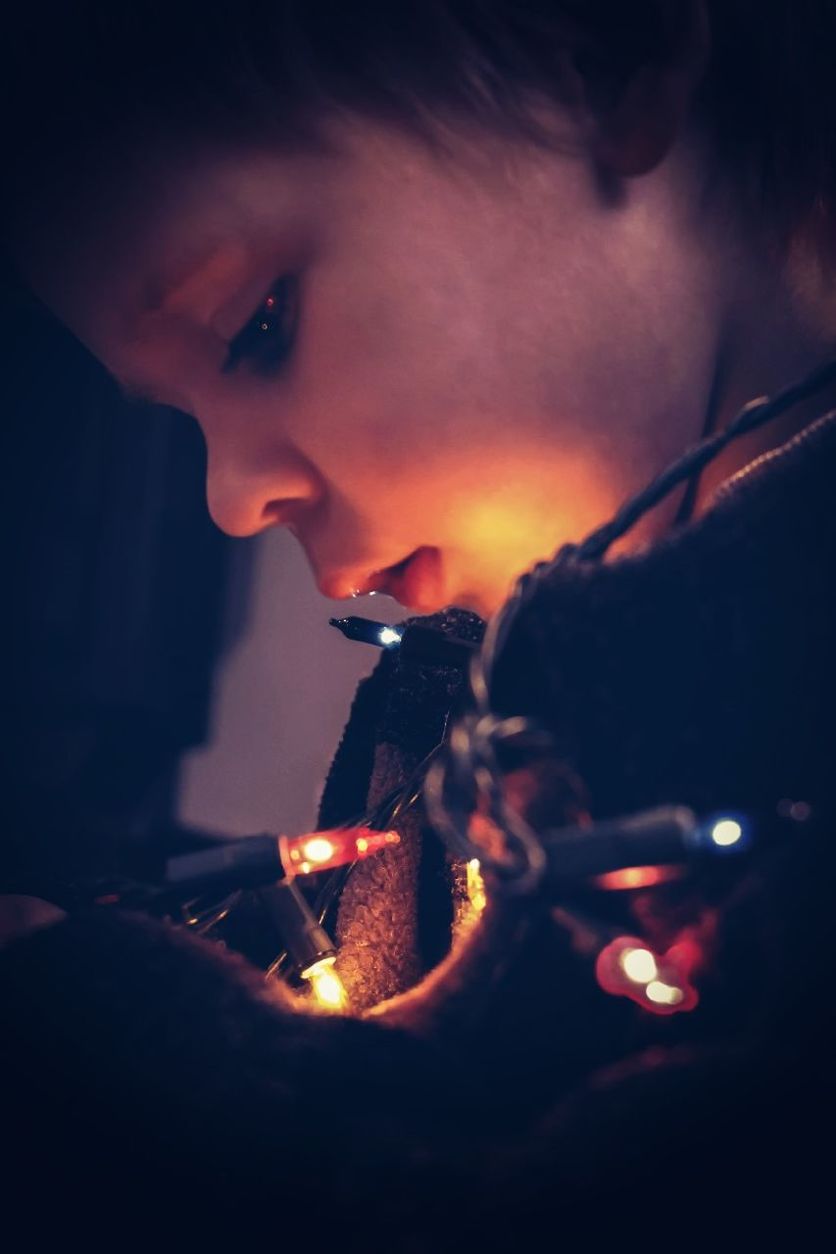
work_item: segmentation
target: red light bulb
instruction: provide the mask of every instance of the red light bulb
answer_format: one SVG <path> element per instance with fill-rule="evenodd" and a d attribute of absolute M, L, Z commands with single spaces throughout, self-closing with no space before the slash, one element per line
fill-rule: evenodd
<path fill-rule="evenodd" d="M 363 826 L 323 830 L 292 837 L 284 835 L 279 837 L 279 854 L 281 862 L 287 876 L 305 875 L 338 867 L 367 857 L 399 842 L 400 838 L 396 831 L 379 831 Z"/>
<path fill-rule="evenodd" d="M 601 988 L 612 995 L 628 997 L 648 1012 L 665 1015 L 693 1009 L 698 1003 L 698 993 L 688 979 L 699 957 L 691 940 L 673 946 L 663 955 L 658 955 L 641 939 L 629 936 L 620 936 L 601 949 L 596 962 L 596 978 Z"/>

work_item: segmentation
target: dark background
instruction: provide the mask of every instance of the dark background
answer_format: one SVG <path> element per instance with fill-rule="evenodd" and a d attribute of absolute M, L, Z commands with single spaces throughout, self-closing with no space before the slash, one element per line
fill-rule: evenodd
<path fill-rule="evenodd" d="M 234 576 L 239 615 L 246 604 L 247 550 L 232 545 L 212 524 L 205 507 L 205 452 L 198 425 L 180 413 L 128 402 L 90 353 L 6 275 L 0 276 L 3 545 L 3 839 L 0 848 L 0 891 L 26 891 L 104 868 L 130 870 L 154 842 L 167 841 L 176 809 L 178 763 L 185 750 L 206 740 L 214 661 L 242 625 L 228 619 L 229 585 Z"/>

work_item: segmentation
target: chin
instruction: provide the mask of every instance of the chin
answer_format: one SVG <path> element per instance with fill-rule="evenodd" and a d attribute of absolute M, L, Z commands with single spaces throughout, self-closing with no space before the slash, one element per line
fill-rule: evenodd
<path fill-rule="evenodd" d="M 475 613 L 485 620 L 490 619 L 503 602 L 499 596 L 491 596 L 483 592 L 471 591 L 461 592 L 450 602 L 450 606 Z"/>

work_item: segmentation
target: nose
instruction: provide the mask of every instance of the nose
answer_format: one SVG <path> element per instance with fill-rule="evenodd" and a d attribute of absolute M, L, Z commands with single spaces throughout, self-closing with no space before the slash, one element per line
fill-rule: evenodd
<path fill-rule="evenodd" d="M 319 503 L 324 494 L 324 483 L 318 471 L 301 455 L 286 448 L 272 454 L 252 455 L 245 461 L 231 456 L 224 456 L 210 446 L 208 450 L 207 475 L 207 503 L 210 515 L 221 530 L 234 537 L 252 536 L 272 526 L 296 524 Z"/>

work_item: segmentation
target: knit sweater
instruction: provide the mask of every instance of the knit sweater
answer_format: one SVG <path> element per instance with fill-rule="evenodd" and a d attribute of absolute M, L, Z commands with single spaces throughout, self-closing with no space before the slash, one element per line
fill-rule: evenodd
<path fill-rule="evenodd" d="M 477 1241 L 485 1248 L 514 1248 L 527 1232 L 638 1232 L 668 1240 L 671 1223 L 738 1219 L 770 1221 L 773 1201 L 813 1214 L 822 1164 L 812 1140 L 832 1116 L 830 886 L 833 882 L 834 599 L 836 415 L 829 415 L 725 484 L 705 515 L 638 554 L 603 564 L 568 562 L 544 582 L 516 625 L 497 668 L 498 711 L 535 717 L 552 735 L 558 768 L 538 775 L 528 814 L 550 827 L 568 821 L 579 790 L 595 819 L 632 812 L 659 803 L 685 803 L 702 815 L 743 812 L 763 836 L 769 853 L 708 885 L 678 880 L 655 890 L 602 894 L 583 904 L 626 933 L 638 932 L 660 950 L 685 931 L 700 938 L 699 1006 L 688 1014 L 657 1017 L 601 990 L 594 978 L 594 949 L 575 916 L 549 901 L 491 901 L 480 923 L 460 928 L 463 877 L 415 806 L 399 822 L 402 844 L 356 867 L 341 898 L 337 924 L 338 962 L 355 1014 L 341 1018 L 307 1015 L 241 958 L 166 925 L 102 910 L 75 917 L 18 942 L 0 955 L 6 1029 L 2 1072 L 10 1138 L 21 1164 L 16 1188 L 38 1194 L 45 1170 L 65 1205 L 84 1212 L 104 1190 L 124 1208 L 164 1197 L 197 1232 L 229 1220 L 266 1223 L 302 1197 L 322 1195 L 308 1238 L 309 1247 L 441 1249 Z M 361 683 L 321 801 L 322 826 L 356 816 L 408 777 L 468 701 L 462 669 L 405 661 L 393 652 Z M 443 632 L 477 640 L 483 625 L 474 615 L 452 609 L 423 621 Z"/>

